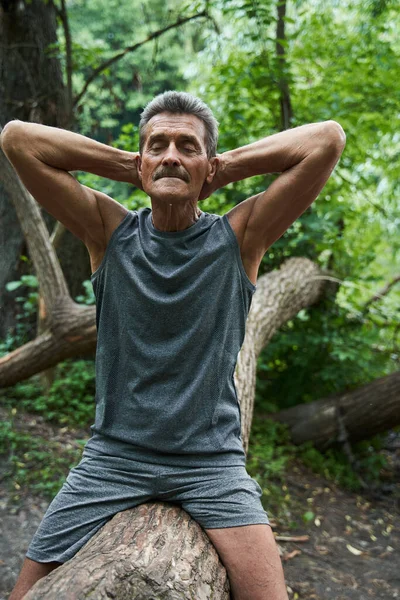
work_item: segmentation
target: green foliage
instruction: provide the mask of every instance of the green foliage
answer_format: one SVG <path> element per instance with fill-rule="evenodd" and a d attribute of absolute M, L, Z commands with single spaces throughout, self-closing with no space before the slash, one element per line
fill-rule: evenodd
<path fill-rule="evenodd" d="M 354 389 L 366 383 L 391 372 L 391 353 L 387 332 L 383 329 L 378 333 L 373 324 L 362 318 L 354 316 L 328 296 L 316 306 L 301 310 L 294 318 L 285 323 L 258 357 L 258 365 L 256 387 L 256 406 L 267 413 L 294 406 L 300 403 L 309 402 L 348 390 Z"/>
<path fill-rule="evenodd" d="M 289 435 L 286 427 L 281 423 L 268 419 L 255 416 L 252 426 L 247 465 L 249 469 L 253 469 L 267 478 L 277 476 L 281 473 L 283 468 L 287 463 L 290 453 Z"/>
<path fill-rule="evenodd" d="M 22 275 L 19 280 L 7 282 L 5 286 L 6 290 L 11 293 L 22 287 L 24 293 L 14 297 L 14 301 L 20 306 L 16 312 L 16 323 L 13 331 L 8 331 L 5 339 L 0 341 L 0 356 L 4 355 L 28 342 L 32 337 L 32 327 L 36 317 L 39 294 L 38 289 L 38 281 L 36 275 Z M 27 262 L 28 260 L 24 254 L 20 256 L 21 261 Z"/>
<path fill-rule="evenodd" d="M 62 486 L 70 468 L 76 465 L 82 455 L 82 450 L 78 444 L 74 447 L 65 448 L 59 443 L 17 431 L 13 426 L 13 418 L 16 413 L 16 408 L 10 412 L 9 419 L 0 422 L 0 454 L 3 458 L 4 470 L 2 476 L 9 484 L 11 495 L 10 499 L 15 502 L 19 500 L 21 493 L 27 491 L 38 493 L 49 499 L 53 498 Z"/>
<path fill-rule="evenodd" d="M 315 515 L 316 514 L 311 511 L 308 511 L 303 514 L 303 519 L 305 523 L 309 523 L 313 521 L 314 521 Z"/>
<path fill-rule="evenodd" d="M 264 3 L 264 11 L 259 11 L 259 5 L 237 0 L 222 0 L 213 4 L 221 32 L 206 30 L 207 41 L 196 62 L 187 69 L 192 77 L 189 90 L 207 100 L 220 122 L 219 153 L 246 144 L 278 131 L 280 125 L 279 78 L 284 76 L 289 85 L 293 114 L 292 127 L 306 123 L 334 119 L 344 127 L 348 142 L 341 159 L 318 198 L 265 254 L 258 275 L 278 269 L 291 256 L 308 257 L 328 273 L 324 296 L 315 306 L 306 308 L 280 328 L 258 359 L 256 407 L 268 413 L 354 388 L 399 369 L 399 286 L 393 286 L 389 293 L 364 307 L 396 274 L 400 250 L 399 223 L 400 138 L 398 134 L 400 109 L 400 79 L 393 76 L 397 69 L 400 48 L 396 32 L 400 14 L 398 6 L 391 3 L 367 9 L 361 1 L 347 4 L 316 2 L 288 3 L 286 25 L 286 71 L 276 59 L 276 3 Z M 246 198 L 267 188 L 277 175 L 266 175 L 234 183 L 215 194 L 223 212 Z M 332 288 L 329 278 L 337 282 L 337 289 Z"/>
<path fill-rule="evenodd" d="M 22 275 L 20 280 L 10 281 L 5 285 L 6 290 L 11 292 L 25 285 L 28 289 L 27 293 L 21 296 L 14 297 L 16 302 L 21 303 L 22 307 L 23 315 L 19 315 L 19 318 L 29 317 L 31 315 L 36 313 L 39 295 L 38 290 L 39 286 L 37 277 L 34 275 Z"/>
<path fill-rule="evenodd" d="M 260 485 L 263 491 L 262 502 L 265 509 L 269 515 L 287 521 L 290 514 L 291 498 L 284 483 L 284 474 L 290 460 L 294 455 L 293 448 L 289 441 L 288 433 L 286 427 L 280 423 L 267 419 L 259 419 L 256 415 L 253 421 L 247 457 L 246 468 L 249 473 Z"/>
<path fill-rule="evenodd" d="M 95 297 L 93 287 L 90 279 L 82 282 L 82 285 L 84 289 L 84 293 L 75 297 L 75 301 L 80 304 L 90 305 L 94 305 L 95 303 Z"/>
<path fill-rule="evenodd" d="M 67 425 L 71 427 L 87 427 L 93 423 L 95 407 L 95 366 L 93 361 L 85 360 L 67 360 L 57 364 L 55 379 L 50 388 L 48 394 L 44 393 L 38 377 L 32 377 L 27 381 L 20 382 L 5 391 L 0 391 L 3 406 L 13 407 L 42 415 L 47 421 L 59 425 Z"/>
<path fill-rule="evenodd" d="M 362 485 L 358 476 L 359 474 L 365 482 L 371 485 L 377 485 L 380 481 L 381 470 L 389 465 L 386 457 L 377 451 L 381 449 L 381 437 L 376 435 L 373 439 L 364 441 L 358 444 L 354 444 L 353 451 L 357 466 L 357 472 L 352 468 L 344 451 L 336 449 L 329 449 L 323 453 L 319 451 L 309 442 L 302 445 L 298 450 L 298 455 L 306 466 L 310 467 L 313 471 L 322 475 L 328 480 L 351 491 L 358 491 L 362 490 Z"/>
<path fill-rule="evenodd" d="M 111 64 L 89 87 L 84 99 L 77 108 L 80 132 L 108 142 L 109 134 L 114 138 L 122 124 L 137 121 L 142 106 L 160 91 L 184 86 L 184 81 L 179 72 L 180 63 L 194 54 L 194 46 L 203 22 L 199 19 L 182 26 L 168 31 L 152 42 L 141 46 L 132 52 L 127 52 L 123 58 Z M 107 0 L 91 0 L 91 2 L 75 2 L 67 8 L 73 43 L 72 53 L 73 63 L 73 85 L 75 96 L 79 93 L 91 72 L 103 63 L 125 49 L 145 40 L 149 34 L 161 29 L 183 17 L 195 14 L 196 10 L 189 6 L 185 8 L 177 7 L 173 1 L 153 0 L 143 3 L 138 0 L 127 2 L 118 2 Z M 60 21 L 58 33 L 62 53 L 65 57 L 65 43 L 64 32 Z"/>

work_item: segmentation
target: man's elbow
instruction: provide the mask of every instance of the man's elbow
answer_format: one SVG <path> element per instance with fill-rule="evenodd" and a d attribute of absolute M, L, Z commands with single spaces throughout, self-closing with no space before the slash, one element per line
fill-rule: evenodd
<path fill-rule="evenodd" d="M 18 120 L 13 120 L 8 122 L 2 130 L 0 136 L 0 141 L 1 147 L 4 151 L 12 149 L 15 145 L 22 130 L 23 122 Z"/>
<path fill-rule="evenodd" d="M 333 120 L 329 120 L 325 122 L 326 134 L 325 139 L 329 147 L 338 151 L 341 153 L 346 145 L 346 135 L 341 125 L 337 121 Z"/>

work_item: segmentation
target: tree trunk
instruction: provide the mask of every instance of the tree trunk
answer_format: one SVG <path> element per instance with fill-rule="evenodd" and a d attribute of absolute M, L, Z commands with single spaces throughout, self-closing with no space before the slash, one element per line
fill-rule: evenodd
<path fill-rule="evenodd" d="M 379 433 L 384 432 L 400 424 L 400 372 L 395 372 L 356 389 L 343 394 L 333 396 L 306 404 L 302 404 L 261 418 L 269 418 L 287 424 L 290 432 L 292 441 L 297 445 L 309 441 L 313 442 L 315 446 L 322 450 L 344 441 L 355 442 L 369 438 Z"/>
<path fill-rule="evenodd" d="M 12 119 L 41 123 L 56 127 L 69 127 L 69 114 L 60 61 L 58 57 L 49 55 L 48 46 L 57 42 L 57 32 L 56 11 L 53 1 L 33 0 L 0 0 L 0 99 L 0 128 Z M 15 326 L 18 307 L 15 301 L 15 294 L 8 292 L 5 287 L 7 282 L 20 279 L 22 275 L 29 274 L 32 270 L 30 264 L 21 260 L 21 255 L 28 255 L 26 239 L 22 230 L 15 206 L 4 186 L 3 178 L 0 177 L 0 221 L 1 259 L 0 274 L 0 305 L 2 309 L 2 318 L 0 322 L 0 338 L 4 338 Z M 86 246 L 77 238 L 66 230 L 62 246 L 58 250 L 68 286 L 73 297 L 82 293 L 81 281 L 90 277 L 90 263 Z M 51 232 L 56 227 L 65 228 L 50 215 L 44 211 L 42 218 Z M 35 334 L 36 323 L 30 323 L 31 328 Z"/>
<path fill-rule="evenodd" d="M 0 170 L 3 184 L 16 209 L 17 214 L 39 282 L 39 287 L 42 298 L 41 309 L 41 318 L 46 326 L 43 332 L 36 338 L 0 359 L 0 386 L 6 387 L 37 373 L 54 366 L 66 358 L 78 354 L 95 353 L 96 335 L 95 306 L 79 305 L 72 300 L 54 248 L 50 240 L 48 231 L 41 215 L 39 205 L 23 185 L 1 149 L 0 150 Z"/>
<path fill-rule="evenodd" d="M 278 71 L 278 82 L 281 119 L 280 127 L 281 131 L 291 128 L 291 125 L 293 116 L 289 86 L 289 70 L 286 58 L 286 52 L 284 44 L 281 42 L 286 42 L 285 31 L 286 1 L 278 0 L 277 7 L 276 47 Z"/>
<path fill-rule="evenodd" d="M 23 600 L 82 600 L 86 598 L 124 600 L 146 600 L 158 598 L 165 600 L 210 600 L 228 600 L 230 596 L 229 579 L 216 551 L 204 530 L 180 507 L 167 502 L 143 504 L 117 514 L 103 527 L 94 536 L 73 558 L 36 583 Z"/>
<path fill-rule="evenodd" d="M 325 276 L 317 265 L 310 260 L 305 258 L 293 257 L 284 262 L 280 268 L 259 277 L 257 281 L 257 290 L 254 295 L 246 326 L 246 335 L 238 359 L 234 377 L 240 403 L 243 447 L 247 453 L 253 415 L 256 379 L 257 360 L 260 353 L 283 324 L 296 316 L 301 309 L 312 305 L 320 299 L 325 283 Z"/>

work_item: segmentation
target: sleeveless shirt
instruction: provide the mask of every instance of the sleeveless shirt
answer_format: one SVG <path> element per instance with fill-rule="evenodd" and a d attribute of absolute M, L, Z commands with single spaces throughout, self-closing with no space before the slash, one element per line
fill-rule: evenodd
<path fill-rule="evenodd" d="M 97 341 L 95 362 L 96 404 L 95 423 L 91 426 L 92 436 L 86 446 L 95 447 L 107 440 L 144 451 L 156 452 L 171 456 L 224 457 L 232 464 L 244 464 L 245 458 L 241 435 L 241 416 L 234 375 L 238 354 L 244 339 L 246 321 L 256 287 L 247 276 L 241 258 L 239 244 L 227 217 L 201 211 L 198 220 L 187 229 L 174 232 L 161 231 L 154 227 L 151 208 L 143 207 L 128 212 L 113 232 L 100 265 L 91 276 L 96 302 Z"/>

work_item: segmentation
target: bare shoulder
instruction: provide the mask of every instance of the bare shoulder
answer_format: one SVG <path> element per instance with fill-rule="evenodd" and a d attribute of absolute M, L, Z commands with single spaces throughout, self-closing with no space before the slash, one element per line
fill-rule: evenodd
<path fill-rule="evenodd" d="M 253 247 L 247 243 L 246 231 L 251 212 L 255 201 L 258 196 L 257 194 L 241 202 L 226 213 L 226 215 L 238 241 L 243 265 L 248 276 L 254 285 L 256 285 L 258 270 L 261 260 L 259 256 L 255 254 Z"/>
<path fill-rule="evenodd" d="M 113 233 L 129 211 L 123 205 L 116 201 L 106 194 L 97 190 L 91 190 L 94 194 L 96 198 L 99 213 L 101 217 L 103 231 L 86 243 L 90 258 L 92 273 L 97 269 L 101 262 L 110 239 Z"/>

